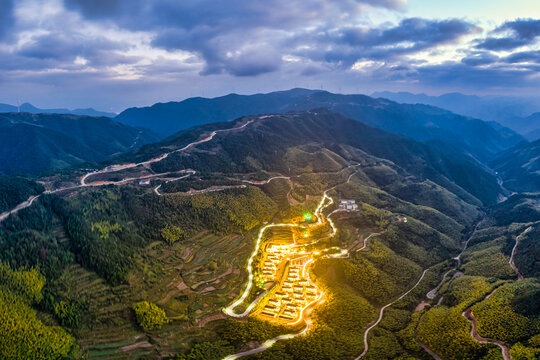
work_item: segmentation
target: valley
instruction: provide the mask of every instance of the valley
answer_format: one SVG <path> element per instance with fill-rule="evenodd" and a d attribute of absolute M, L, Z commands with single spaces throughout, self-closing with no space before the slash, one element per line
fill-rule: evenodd
<path fill-rule="evenodd" d="M 489 1 L 366 0 L 336 1 L 0 0 L 0 360 L 540 360 L 540 96 L 540 8 L 537 0 Z"/>
<path fill-rule="evenodd" d="M 486 215 L 477 198 L 465 189 L 477 192 L 479 188 L 451 185 L 452 171 L 434 164 L 415 149 L 415 158 L 424 158 L 423 166 L 397 155 L 419 146 L 322 111 L 291 114 L 242 118 L 230 124 L 191 130 L 174 141 L 141 149 L 127 157 L 138 161 L 110 163 L 101 168 L 44 177 L 42 191 L 3 213 L 0 236 L 4 254 L 24 265 L 44 268 L 52 304 L 70 304 L 78 322 L 69 324 L 55 310 L 42 321 L 50 326 L 59 321 L 72 330 L 84 355 L 95 359 L 172 357 L 196 359 L 200 351 L 205 359 L 315 359 L 380 359 L 404 357 L 454 359 L 447 349 L 459 346 L 467 358 L 498 358 L 490 342 L 478 344 L 470 334 L 463 314 L 469 308 L 476 316 L 475 333 L 488 339 L 499 339 L 485 331 L 483 313 L 497 309 L 484 307 L 493 288 L 505 288 L 504 296 L 514 296 L 512 263 L 527 277 L 531 270 L 519 263 L 521 246 L 531 246 L 529 238 L 539 225 L 533 212 L 527 223 L 505 227 L 498 210 L 512 217 L 513 206 L 526 206 L 536 212 L 534 202 L 517 194 L 496 205 Z M 168 321 L 156 329 L 142 329 L 131 316 L 131 305 L 144 300 L 164 310 Z M 509 354 L 515 354 L 521 341 L 535 332 L 537 320 L 527 314 L 527 332 L 503 340 Z M 358 139 L 338 130 L 332 141 L 320 135 L 330 118 L 334 129 L 358 127 Z M 24 245 L 27 238 L 42 243 L 47 255 L 31 258 L 32 246 Z M 507 255 L 503 253 L 501 233 L 514 237 Z M 536 296 L 537 283 L 525 279 L 526 296 Z M 457 342 L 439 337 L 450 323 Z M 392 152 L 378 146 L 386 142 L 394 144 Z M 378 147 L 365 140 L 376 135 Z M 434 154 L 442 162 L 448 161 L 443 154 Z M 18 248 L 9 245 L 17 235 Z"/>

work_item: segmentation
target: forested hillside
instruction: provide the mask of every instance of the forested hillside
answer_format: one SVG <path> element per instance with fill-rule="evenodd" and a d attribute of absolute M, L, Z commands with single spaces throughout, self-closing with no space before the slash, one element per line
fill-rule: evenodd
<path fill-rule="evenodd" d="M 0 174 L 27 174 L 36 175 L 44 172 L 55 171 L 88 162 L 92 163 L 101 161 L 116 153 L 128 151 L 157 140 L 157 136 L 150 131 L 127 126 L 105 117 L 97 117 L 57 114 L 3 113 L 0 117 Z"/>
<path fill-rule="evenodd" d="M 278 341 L 270 348 L 248 359 L 354 359 L 362 354 L 367 359 L 429 359 L 428 349 L 444 359 L 497 359 L 501 350 L 493 344 L 479 344 L 470 334 L 470 321 L 462 314 L 470 310 L 476 317 L 479 335 L 502 341 L 516 359 L 534 359 L 538 352 L 537 268 L 538 200 L 535 194 L 512 195 L 506 202 L 494 204 L 503 191 L 491 173 L 471 157 L 461 154 L 450 156 L 426 144 L 380 130 L 322 109 L 274 116 L 246 117 L 230 122 L 189 129 L 158 143 L 115 158 L 108 163 L 131 163 L 96 172 L 77 171 L 43 179 L 45 187 L 66 186 L 60 191 L 43 195 L 33 204 L 0 222 L 0 259 L 5 273 L 34 279 L 36 291 L 31 296 L 10 290 L 7 300 L 21 305 L 6 312 L 9 319 L 18 319 L 19 311 L 31 315 L 28 325 L 45 339 L 55 334 L 46 349 L 18 336 L 10 337 L 8 348 L 29 351 L 46 360 L 61 357 L 109 359 L 140 358 L 218 359 L 253 348 L 278 335 L 301 332 L 303 325 L 290 326 L 264 321 L 254 315 L 237 320 L 222 311 L 238 298 L 249 278 L 246 265 L 253 255 L 255 269 L 262 260 L 259 251 L 270 238 L 303 238 L 302 232 L 275 229 L 260 237 L 262 226 L 285 223 L 316 213 L 323 195 L 333 200 L 323 210 L 321 227 L 307 235 L 315 240 L 304 247 L 320 254 L 307 270 L 326 299 L 308 315 L 312 325 L 306 335 Z M 246 294 L 248 303 L 273 290 L 256 285 Z M 338 211 L 339 199 L 355 200 L 358 211 Z M 508 263 L 515 246 L 513 261 L 523 281 Z M 30 181 L 23 187 L 43 191 Z"/>
<path fill-rule="evenodd" d="M 499 172 L 507 187 L 512 190 L 519 192 L 523 191 L 527 191 L 531 192 L 540 191 L 540 140 L 529 143 L 522 143 L 510 149 L 499 154 L 497 158 L 491 162 L 491 166 Z"/>
<path fill-rule="evenodd" d="M 439 108 L 423 105 L 413 105 L 399 104 L 386 99 L 376 99 L 361 95 L 347 95 L 335 94 L 323 91 L 300 89 L 247 96 L 233 94 L 213 99 L 191 98 L 181 102 L 159 103 L 151 107 L 127 109 L 116 117 L 116 120 L 132 126 L 143 126 L 165 135 L 170 135 L 180 130 L 203 124 L 234 120 L 240 116 L 273 113 L 284 113 L 294 110 L 298 111 L 324 108 L 371 126 L 404 135 L 421 142 L 435 140 L 453 145 L 472 154 L 483 161 L 491 160 L 495 154 L 520 142 L 524 139 L 506 127 L 495 128 L 483 121 L 464 117 Z"/>
<path fill-rule="evenodd" d="M 16 177 L 0 176 L 0 213 L 1 213 L 13 208 L 20 203 L 26 200 L 31 196 L 35 196 L 44 191 L 44 189 L 42 185 L 28 179 L 20 177 Z"/>

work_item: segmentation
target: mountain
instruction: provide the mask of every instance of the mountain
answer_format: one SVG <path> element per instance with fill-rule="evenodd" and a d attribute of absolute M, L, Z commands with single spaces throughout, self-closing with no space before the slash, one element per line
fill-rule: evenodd
<path fill-rule="evenodd" d="M 205 98 L 199 97 L 191 98 L 178 102 L 158 103 L 148 107 L 126 109 L 117 116 L 115 120 L 134 126 L 146 127 L 160 134 L 171 135 L 178 131 L 199 125 L 233 120 L 242 116 L 285 112 L 293 110 L 293 104 L 302 103 L 306 97 L 317 92 L 316 90 L 298 89 L 293 89 L 288 91 L 279 91 L 266 94 L 242 95 L 232 94 L 215 98 Z"/>
<path fill-rule="evenodd" d="M 524 118 L 517 117 L 511 120 L 512 127 L 516 129 L 516 131 L 524 135 L 525 138 L 531 141 L 536 140 L 540 138 L 540 112 L 538 112 Z"/>
<path fill-rule="evenodd" d="M 261 346 L 279 335 L 303 333 L 304 323 L 284 327 L 272 314 L 271 299 L 292 322 L 310 301 L 310 311 L 303 316 L 316 318 L 317 326 L 293 340 L 282 339 L 262 354 L 265 359 L 354 359 L 365 351 L 368 359 L 427 358 L 426 347 L 444 359 L 492 359 L 499 355 L 498 348 L 476 342 L 470 334 L 470 325 L 462 314 L 467 309 L 478 318 L 478 331 L 491 339 L 500 339 L 514 351 L 533 351 L 540 323 L 537 307 L 540 294 L 534 260 L 538 253 L 538 196 L 519 195 L 494 205 L 499 188 L 493 174 L 464 151 L 435 139 L 422 143 L 388 131 L 377 129 L 325 109 L 252 116 L 183 130 L 158 143 L 147 145 L 115 158 L 126 166 L 110 167 L 100 163 L 98 172 L 87 172 L 86 185 L 42 196 L 30 206 L 0 222 L 0 305 L 4 310 L 3 332 L 11 334 L 10 349 L 19 350 L 14 358 L 39 357 L 46 351 L 41 344 L 63 344 L 47 354 L 68 358 L 72 347 L 88 358 L 141 358 L 220 359 Z M 79 184 L 82 171 L 63 171 L 61 185 L 54 176 L 40 179 L 46 188 Z M 42 191 L 28 183 L 23 185 L 15 200 Z M 354 201 L 357 211 L 339 210 L 340 200 Z M 509 262 L 511 254 L 525 279 L 519 280 Z M 291 306 L 273 298 L 286 296 L 295 297 Z M 294 289 L 284 290 L 280 279 L 293 282 Z M 38 340 L 25 334 L 43 334 Z M 15 331 L 21 323 L 27 332 Z M 315 214 L 317 219 L 307 219 L 306 214 Z"/>
<path fill-rule="evenodd" d="M 509 189 L 519 192 L 526 191 L 540 191 L 540 140 L 529 143 L 524 142 L 500 154 L 491 164 L 491 165 L 500 175 L 504 182 L 504 186 Z"/>
<path fill-rule="evenodd" d="M 63 108 L 51 109 L 41 109 L 36 107 L 29 103 L 24 103 L 20 105 L 20 111 L 30 113 L 37 114 L 44 113 L 67 114 L 108 117 L 113 118 L 118 114 L 112 113 L 99 111 L 92 108 L 78 109 L 71 110 Z M 7 104 L 0 104 L 0 113 L 9 112 L 19 112 L 19 107 Z"/>
<path fill-rule="evenodd" d="M 42 172 L 61 169 L 86 162 L 94 162 L 101 161 L 116 153 L 131 150 L 144 144 L 156 141 L 158 137 L 149 130 L 134 128 L 117 122 L 109 118 L 58 114 L 2 113 L 0 117 L 0 174 L 37 174 Z"/>
<path fill-rule="evenodd" d="M 244 131 L 230 134 L 222 140 L 217 140 L 218 148 L 213 145 L 214 150 L 193 154 L 187 159 L 172 155 L 151 167 L 157 172 L 161 172 L 191 168 L 203 171 L 222 172 L 249 172 L 265 170 L 288 172 L 284 162 L 285 150 L 293 144 L 304 145 L 314 142 L 322 144 L 337 152 L 330 144 L 351 146 L 374 156 L 390 160 L 402 168 L 422 178 L 430 180 L 471 201 L 470 194 L 488 204 L 496 201 L 500 189 L 491 173 L 474 158 L 458 149 L 454 149 L 449 153 L 410 139 L 400 135 L 374 128 L 325 109 L 317 109 L 312 111 L 292 112 L 281 115 L 268 116 L 261 120 L 256 120 L 256 125 L 247 127 Z M 231 123 L 220 123 L 182 131 L 157 144 L 151 144 L 124 156 L 123 161 L 140 161 L 156 156 L 171 148 L 178 148 L 184 146 L 186 141 L 196 139 L 199 133 L 211 127 L 231 126 Z"/>
<path fill-rule="evenodd" d="M 535 135 L 529 134 L 532 131 L 540 129 L 540 121 L 532 119 L 535 115 L 528 116 L 532 113 L 537 112 L 540 108 L 540 98 L 525 98 L 506 96 L 484 96 L 466 95 L 458 93 L 450 93 L 437 96 L 429 96 L 425 94 L 414 94 L 407 92 L 375 92 L 371 96 L 378 98 L 386 98 L 400 103 L 415 104 L 425 104 L 440 107 L 462 115 L 477 118 L 488 121 L 495 121 L 529 138 Z"/>
<path fill-rule="evenodd" d="M 129 125 L 147 127 L 159 133 L 169 135 L 182 129 L 197 125 L 222 121 L 229 121 L 244 115 L 255 115 L 269 113 L 285 113 L 292 110 L 298 111 L 319 108 L 326 108 L 371 126 L 405 135 L 419 141 L 440 140 L 461 147 L 483 161 L 490 160 L 495 154 L 520 142 L 524 139 L 508 129 L 496 129 L 481 120 L 472 119 L 457 115 L 445 110 L 425 105 L 406 105 L 383 99 L 375 99 L 362 95 L 342 95 L 321 91 L 300 89 L 247 96 L 233 94 L 212 99 L 192 98 L 179 102 L 160 103 L 149 107 L 127 109 L 114 119 Z"/>
<path fill-rule="evenodd" d="M 485 96 L 469 95 L 458 93 L 448 93 L 437 96 L 431 96 L 424 94 L 415 94 L 407 92 L 386 92 L 375 92 L 370 95 L 376 98 L 386 98 L 401 103 L 415 104 L 420 103 L 444 108 L 456 113 L 489 121 L 496 121 L 504 124 L 506 120 L 512 119 L 516 117 L 526 117 L 532 113 L 537 112 L 540 108 L 540 98 L 532 98 L 505 96 Z"/>

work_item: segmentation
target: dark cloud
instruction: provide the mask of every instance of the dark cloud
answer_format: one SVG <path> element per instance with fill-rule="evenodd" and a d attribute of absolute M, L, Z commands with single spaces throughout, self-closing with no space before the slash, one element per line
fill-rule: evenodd
<path fill-rule="evenodd" d="M 477 52 L 475 53 L 469 54 L 469 55 L 465 57 L 460 61 L 464 64 L 472 66 L 479 66 L 488 65 L 497 62 L 499 59 L 499 57 L 489 52 Z"/>
<path fill-rule="evenodd" d="M 350 45 L 371 46 L 375 46 L 392 45 L 406 43 L 410 43 L 414 49 L 421 49 L 453 41 L 470 32 L 476 27 L 467 22 L 458 19 L 440 20 L 430 20 L 419 18 L 409 18 L 401 21 L 397 26 L 386 29 L 371 29 L 367 31 L 360 28 L 346 30 L 342 35 L 344 41 Z"/>
<path fill-rule="evenodd" d="M 18 55 L 39 59 L 51 59 L 61 61 L 72 61 L 78 56 L 83 57 L 91 62 L 103 63 L 103 60 L 110 56 L 114 59 L 114 51 L 127 50 L 126 45 L 119 42 L 111 41 L 101 37 L 87 37 L 82 34 L 72 32 L 68 34 L 56 32 L 34 37 L 31 42 L 24 44 L 18 52 Z"/>
<path fill-rule="evenodd" d="M 503 33 L 510 32 L 511 35 L 500 37 L 491 36 L 478 43 L 477 48 L 496 51 L 507 50 L 511 50 L 523 46 L 533 44 L 538 36 L 540 36 L 540 20 L 532 19 L 519 19 L 514 21 L 506 22 L 491 33 L 495 35 Z"/>
<path fill-rule="evenodd" d="M 482 49 L 495 51 L 499 51 L 510 50 L 523 46 L 527 45 L 530 41 L 524 39 L 508 37 L 501 38 L 488 38 L 483 41 L 477 45 L 477 48 Z"/>
<path fill-rule="evenodd" d="M 292 43 L 287 45 L 291 47 L 299 46 L 301 50 L 295 51 L 297 55 L 308 58 L 314 61 L 322 61 L 336 64 L 345 68 L 349 67 L 357 61 L 363 59 L 383 61 L 390 61 L 405 55 L 432 48 L 459 40 L 463 36 L 479 30 L 475 25 L 458 19 L 438 20 L 430 20 L 418 18 L 409 18 L 392 27 L 375 28 L 355 27 L 345 27 L 337 32 L 333 29 L 318 29 L 313 32 L 315 36 L 305 32 L 297 35 Z M 300 45 L 307 43 L 310 47 L 306 48 Z"/>
<path fill-rule="evenodd" d="M 305 1 L 301 0 L 193 0 L 189 1 L 165 0 L 64 0 L 67 7 L 78 11 L 86 17 L 94 19 L 112 20 L 123 27 L 133 29 L 147 29 L 155 30 L 163 27 L 174 28 L 192 29 L 202 26 L 213 28 L 227 26 L 234 28 L 250 27 L 254 25 L 275 28 L 291 28 L 307 22 L 316 22 L 335 14 L 356 14 L 361 4 L 395 9 L 403 6 L 404 0 L 345 0 L 333 2 L 322 0 Z"/>
<path fill-rule="evenodd" d="M 344 13 L 352 18 L 359 13 L 361 4 L 396 9 L 404 4 L 404 0 L 347 0 L 336 2 L 321 0 L 306 1 L 300 0 L 195 0 L 191 1 L 159 0 L 150 2 L 142 0 L 115 0 L 111 1 L 77 0 L 65 0 L 66 5 L 70 8 L 78 11 L 88 18 L 112 22 L 127 29 L 152 31 L 157 34 L 151 45 L 169 50 L 178 49 L 194 52 L 205 60 L 206 65 L 201 74 L 209 74 L 228 73 L 239 76 L 247 76 L 256 75 L 277 70 L 282 63 L 279 53 L 282 39 L 288 32 L 293 33 L 304 27 L 318 25 L 322 22 L 329 25 L 338 24 Z"/>
<path fill-rule="evenodd" d="M 531 40 L 535 38 L 540 35 L 540 19 L 518 19 L 518 20 L 507 22 L 500 27 L 500 29 L 511 29 L 516 33 L 519 38 Z"/>
<path fill-rule="evenodd" d="M 0 0 L 0 39 L 2 39 L 5 35 L 9 29 L 13 22 L 13 0 Z"/>
<path fill-rule="evenodd" d="M 67 0 L 65 2 L 67 6 L 81 11 L 85 16 L 92 18 L 97 18 L 102 17 L 111 16 L 118 13 L 122 9 L 123 1 L 119 0 Z"/>
<path fill-rule="evenodd" d="M 505 58 L 505 61 L 511 63 L 532 62 L 539 63 L 540 65 L 540 50 L 536 50 L 538 51 L 530 51 L 518 52 L 511 55 Z"/>

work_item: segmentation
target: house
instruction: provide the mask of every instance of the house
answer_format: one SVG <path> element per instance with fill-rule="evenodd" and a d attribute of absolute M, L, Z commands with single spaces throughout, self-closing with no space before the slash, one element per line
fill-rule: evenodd
<path fill-rule="evenodd" d="M 148 180 L 139 180 L 139 185 L 150 185 L 150 181 Z"/>
<path fill-rule="evenodd" d="M 340 201 L 339 208 L 340 210 L 351 211 L 357 211 L 358 209 L 358 204 L 356 204 L 355 200 L 351 200 L 343 199 L 341 200 Z"/>

